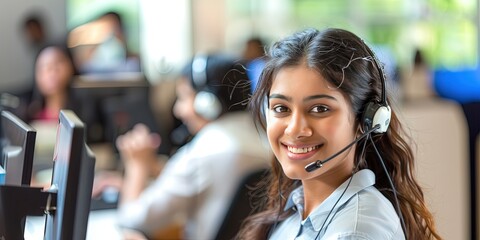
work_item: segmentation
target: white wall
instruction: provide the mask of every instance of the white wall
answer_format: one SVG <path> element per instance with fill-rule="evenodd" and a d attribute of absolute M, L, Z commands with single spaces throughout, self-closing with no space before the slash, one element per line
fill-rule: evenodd
<path fill-rule="evenodd" d="M 63 37 L 66 33 L 66 5 L 65 0 L 18 0 L 14 1 L 10 0 L 8 1 L 0 1 L 0 88 L 0 92 L 9 91 L 16 91 L 28 88 L 33 81 L 33 60 L 29 53 L 26 42 L 23 37 L 22 26 L 23 20 L 30 11 L 40 11 L 45 20 L 49 39 L 55 39 Z"/>
<path fill-rule="evenodd" d="M 140 7 L 140 48 L 143 66 L 146 75 L 150 81 L 155 82 L 162 81 L 173 73 L 179 70 L 192 55 L 190 5 L 189 0 L 177 0 L 173 1 L 163 0 L 156 0 L 154 1 L 139 1 Z"/>

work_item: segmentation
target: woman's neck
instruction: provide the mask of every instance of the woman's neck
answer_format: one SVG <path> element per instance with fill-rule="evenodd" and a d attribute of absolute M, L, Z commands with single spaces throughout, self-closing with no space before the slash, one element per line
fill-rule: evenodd
<path fill-rule="evenodd" d="M 49 96 L 45 98 L 45 111 L 51 116 L 58 115 L 60 110 L 64 108 L 66 106 L 65 102 L 66 104 L 67 95 L 65 94 L 57 94 L 55 95 Z"/>
<path fill-rule="evenodd" d="M 352 168 L 341 168 L 339 169 L 333 169 L 317 178 L 308 180 L 304 180 L 302 183 L 304 188 L 304 209 L 303 218 L 305 218 L 317 207 L 322 203 L 344 182 L 352 175 Z"/>

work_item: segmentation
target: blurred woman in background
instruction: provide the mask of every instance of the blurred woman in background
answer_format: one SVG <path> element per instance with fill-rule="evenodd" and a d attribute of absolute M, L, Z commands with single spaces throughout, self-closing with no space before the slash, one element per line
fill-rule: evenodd
<path fill-rule="evenodd" d="M 23 117 L 29 124 L 37 130 L 37 139 L 35 147 L 35 154 L 32 184 L 35 185 L 47 186 L 50 184 L 51 170 L 55 144 L 59 113 L 61 109 L 69 109 L 75 111 L 79 105 L 74 99 L 71 93 L 71 86 L 72 80 L 76 72 L 70 52 L 66 46 L 61 43 L 56 45 L 48 45 L 41 49 L 35 61 L 35 82 L 31 97 L 27 102 L 27 106 L 24 110 Z"/>
<path fill-rule="evenodd" d="M 68 108 L 70 109 L 75 108 L 75 104 L 70 94 L 70 86 L 74 75 L 76 75 L 76 70 L 69 49 L 63 45 L 50 45 L 43 48 L 39 53 L 35 63 L 35 86 L 31 100 L 27 110 L 27 121 L 58 121 L 58 116 L 60 109 Z"/>

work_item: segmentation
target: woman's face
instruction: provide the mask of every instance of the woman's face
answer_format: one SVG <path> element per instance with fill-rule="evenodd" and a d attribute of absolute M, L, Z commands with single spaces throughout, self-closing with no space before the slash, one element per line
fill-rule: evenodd
<path fill-rule="evenodd" d="M 341 154 L 327 163 L 321 168 L 309 173 L 305 171 L 305 166 L 318 160 L 324 160 L 342 149 L 355 139 L 355 117 L 352 112 L 350 103 L 336 87 L 328 83 L 318 72 L 303 65 L 282 68 L 274 78 L 269 97 L 269 106 L 266 114 L 267 120 L 267 131 L 268 139 L 274 153 L 288 178 L 305 180 L 320 177 L 335 177 L 342 178 L 347 174 L 351 174 L 353 167 L 355 147 Z"/>
<path fill-rule="evenodd" d="M 194 107 L 194 103 L 196 92 L 190 84 L 188 79 L 182 77 L 177 84 L 176 89 L 176 99 L 173 110 L 175 116 L 181 120 L 183 124 L 185 124 L 191 134 L 195 134 L 209 122 L 198 115 L 195 111 Z"/>
<path fill-rule="evenodd" d="M 54 47 L 50 47 L 45 49 L 40 53 L 36 62 L 36 77 L 35 77 L 37 85 L 42 95 L 47 96 L 51 96 L 57 94 L 63 94 L 66 90 L 69 83 L 74 73 L 72 64 L 68 57 L 59 49 Z"/>

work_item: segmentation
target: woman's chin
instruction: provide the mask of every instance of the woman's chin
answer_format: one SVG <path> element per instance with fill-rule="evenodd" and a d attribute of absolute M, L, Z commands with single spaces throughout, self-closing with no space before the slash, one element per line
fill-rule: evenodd
<path fill-rule="evenodd" d="M 286 176 L 290 179 L 300 180 L 306 177 L 307 173 L 305 169 L 303 167 L 297 166 L 290 166 L 288 167 L 283 167 L 283 170 Z"/>

